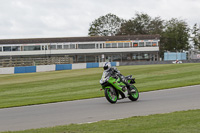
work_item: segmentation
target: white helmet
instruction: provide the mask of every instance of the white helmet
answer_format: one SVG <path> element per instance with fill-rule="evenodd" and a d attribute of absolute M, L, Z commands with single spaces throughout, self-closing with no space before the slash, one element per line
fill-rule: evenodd
<path fill-rule="evenodd" d="M 111 66 L 110 62 L 105 62 L 107 63 L 104 63 L 103 68 L 104 70 L 108 70 L 112 67 Z"/>

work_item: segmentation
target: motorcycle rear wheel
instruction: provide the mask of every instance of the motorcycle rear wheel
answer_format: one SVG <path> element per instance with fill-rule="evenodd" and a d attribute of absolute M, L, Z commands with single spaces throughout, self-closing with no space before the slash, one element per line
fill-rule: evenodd
<path fill-rule="evenodd" d="M 117 102 L 117 97 L 118 99 L 117 94 L 117 93 L 115 89 L 112 89 L 112 92 L 110 88 L 106 88 L 104 92 L 105 94 L 106 99 L 111 103 L 113 104 Z"/>
<path fill-rule="evenodd" d="M 133 89 L 137 92 L 131 94 L 131 96 L 130 94 L 128 98 L 132 101 L 137 101 L 139 97 L 139 93 L 137 89 L 134 85 L 131 85 L 131 89 Z"/>

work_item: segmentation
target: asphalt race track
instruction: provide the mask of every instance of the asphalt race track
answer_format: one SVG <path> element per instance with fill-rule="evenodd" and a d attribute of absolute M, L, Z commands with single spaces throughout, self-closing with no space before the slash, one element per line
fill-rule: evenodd
<path fill-rule="evenodd" d="M 73 123 L 80 123 L 93 122 L 103 120 L 108 120 L 119 119 L 134 116 L 148 115 L 150 114 L 165 113 L 184 110 L 195 109 L 200 109 L 200 84 L 195 86 L 191 86 L 172 89 L 140 93 L 140 97 L 137 102 L 133 102 L 128 99 L 119 100 L 116 104 L 112 104 L 108 103 L 105 97 L 92 99 L 64 102 L 38 105 L 12 108 L 0 109 L 0 131 L 5 131 L 22 130 L 35 128 L 48 127 L 59 125 L 65 125 Z"/>

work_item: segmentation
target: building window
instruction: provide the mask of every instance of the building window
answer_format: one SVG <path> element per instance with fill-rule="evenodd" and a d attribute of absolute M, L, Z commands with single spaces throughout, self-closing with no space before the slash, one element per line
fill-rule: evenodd
<path fill-rule="evenodd" d="M 3 51 L 11 51 L 11 46 L 3 46 Z"/>
<path fill-rule="evenodd" d="M 41 48 L 38 44 L 37 46 L 24 46 L 24 51 L 28 51 L 41 50 Z M 45 46 L 45 45 L 44 44 L 44 46 Z"/>
<path fill-rule="evenodd" d="M 47 50 L 47 45 L 42 45 L 42 50 Z M 30 47 L 35 47 L 33 46 L 27 46 Z M 27 50 L 30 51 L 32 50 Z M 25 51 L 25 50 L 24 49 L 24 51 Z"/>
<path fill-rule="evenodd" d="M 117 43 L 112 43 L 112 48 L 117 48 Z"/>
<path fill-rule="evenodd" d="M 152 42 L 152 46 L 155 47 L 157 46 L 157 42 Z"/>
<path fill-rule="evenodd" d="M 149 54 L 144 54 L 144 59 L 150 59 L 150 58 Z"/>
<path fill-rule="evenodd" d="M 144 59 L 143 58 L 143 54 L 141 53 L 139 53 L 137 58 L 140 60 Z"/>
<path fill-rule="evenodd" d="M 2 47 L 0 47 L 0 52 L 2 52 Z"/>
<path fill-rule="evenodd" d="M 85 62 L 85 56 L 83 55 L 78 55 L 77 58 L 77 62 Z"/>
<path fill-rule="evenodd" d="M 94 44 L 96 45 L 96 49 L 99 49 L 99 45 L 101 44 Z"/>
<path fill-rule="evenodd" d="M 64 47 L 64 49 L 69 49 L 69 45 L 63 45 Z"/>
<path fill-rule="evenodd" d="M 86 62 L 95 62 L 95 56 L 88 56 L 90 55 L 86 56 Z"/>
<path fill-rule="evenodd" d="M 138 58 L 137 56 L 138 60 L 148 60 L 149 58 L 149 54 L 143 53 L 138 53 Z"/>
<path fill-rule="evenodd" d="M 152 42 L 146 42 L 146 47 L 151 47 L 152 46 Z"/>
<path fill-rule="evenodd" d="M 139 42 L 139 47 L 144 47 L 144 42 Z"/>
<path fill-rule="evenodd" d="M 12 51 L 20 51 L 20 46 L 12 46 Z"/>
<path fill-rule="evenodd" d="M 100 48 L 102 48 L 103 44 L 100 44 Z"/>
<path fill-rule="evenodd" d="M 133 60 L 137 60 L 137 54 L 132 54 L 132 58 Z"/>
<path fill-rule="evenodd" d="M 70 44 L 70 49 L 75 49 L 75 47 L 76 49 L 75 44 Z"/>
<path fill-rule="evenodd" d="M 133 43 L 133 47 L 138 47 L 138 43 Z"/>
<path fill-rule="evenodd" d="M 111 48 L 111 43 L 106 43 L 105 47 L 107 48 Z"/>
<path fill-rule="evenodd" d="M 124 43 L 124 48 L 129 48 L 130 47 L 129 43 Z"/>
<path fill-rule="evenodd" d="M 56 50 L 56 45 L 50 45 L 50 50 Z"/>
<path fill-rule="evenodd" d="M 131 61 L 131 54 L 129 53 L 123 53 L 122 56 L 122 60 L 125 61 Z"/>
<path fill-rule="evenodd" d="M 62 49 L 62 45 L 57 45 L 57 49 Z"/>
<path fill-rule="evenodd" d="M 121 55 L 119 54 L 115 55 L 112 56 L 112 61 L 121 61 Z"/>
<path fill-rule="evenodd" d="M 95 44 L 78 44 L 78 49 L 95 49 Z"/>
<path fill-rule="evenodd" d="M 118 48 L 123 48 L 123 43 L 118 43 Z"/>
<path fill-rule="evenodd" d="M 71 55 L 68 57 L 72 58 L 74 63 L 78 61 L 76 61 L 76 56 L 75 55 Z"/>

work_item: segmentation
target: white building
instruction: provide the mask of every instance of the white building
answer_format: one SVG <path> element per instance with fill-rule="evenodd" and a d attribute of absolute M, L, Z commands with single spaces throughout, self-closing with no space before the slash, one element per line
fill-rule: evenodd
<path fill-rule="evenodd" d="M 44 57 L 61 56 L 68 55 L 73 58 L 73 63 L 86 62 L 93 62 L 110 61 L 112 62 L 117 61 L 121 62 L 134 61 L 143 61 L 141 60 L 150 61 L 157 61 L 159 58 L 159 49 L 160 35 L 130 35 L 126 36 L 106 36 L 84 37 L 74 37 L 52 38 L 42 38 L 20 39 L 0 39 L 0 57 L 1 59 L 13 57 L 12 58 L 40 57 Z"/>

